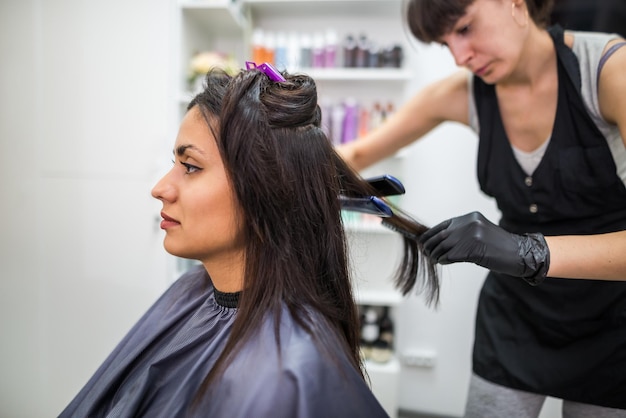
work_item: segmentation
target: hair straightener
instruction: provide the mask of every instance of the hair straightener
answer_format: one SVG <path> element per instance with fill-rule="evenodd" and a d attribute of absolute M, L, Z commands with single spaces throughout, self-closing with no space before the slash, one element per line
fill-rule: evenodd
<path fill-rule="evenodd" d="M 366 179 L 366 180 L 377 192 L 377 196 L 355 197 L 339 196 L 342 209 L 346 210 L 376 215 L 382 218 L 392 217 L 393 212 L 389 205 L 379 197 L 405 194 L 405 189 L 401 182 L 396 178 L 387 174 L 382 175 Z"/>

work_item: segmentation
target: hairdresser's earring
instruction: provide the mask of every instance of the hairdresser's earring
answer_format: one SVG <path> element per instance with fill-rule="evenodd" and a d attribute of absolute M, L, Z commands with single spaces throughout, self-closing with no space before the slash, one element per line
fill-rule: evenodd
<path fill-rule="evenodd" d="M 515 2 L 512 2 L 512 6 L 511 13 L 512 18 L 519 26 L 523 28 L 527 26 L 529 20 L 528 9 L 525 9 L 525 19 L 523 23 L 520 23 L 516 17 L 516 15 L 515 10 L 516 6 Z"/>

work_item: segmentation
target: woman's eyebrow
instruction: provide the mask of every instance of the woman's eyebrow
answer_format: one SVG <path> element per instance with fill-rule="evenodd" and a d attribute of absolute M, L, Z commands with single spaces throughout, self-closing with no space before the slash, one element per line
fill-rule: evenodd
<path fill-rule="evenodd" d="M 188 149 L 195 151 L 203 155 L 205 155 L 203 151 L 197 147 L 191 144 L 187 144 L 189 145 L 181 145 L 177 147 L 173 153 L 174 153 L 180 157 L 183 156 Z"/>

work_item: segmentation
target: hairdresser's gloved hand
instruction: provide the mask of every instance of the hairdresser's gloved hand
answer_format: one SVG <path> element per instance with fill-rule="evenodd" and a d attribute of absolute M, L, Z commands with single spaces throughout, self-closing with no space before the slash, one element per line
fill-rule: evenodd
<path fill-rule="evenodd" d="M 420 239 L 425 254 L 437 263 L 446 264 L 458 262 L 471 262 L 496 272 L 523 278 L 531 284 L 536 285 L 542 282 L 545 277 L 549 267 L 549 250 L 543 235 L 538 233 L 519 235 L 510 233 L 486 219 L 480 212 L 473 212 L 465 215 L 447 220 L 431 228 L 422 235 Z"/>

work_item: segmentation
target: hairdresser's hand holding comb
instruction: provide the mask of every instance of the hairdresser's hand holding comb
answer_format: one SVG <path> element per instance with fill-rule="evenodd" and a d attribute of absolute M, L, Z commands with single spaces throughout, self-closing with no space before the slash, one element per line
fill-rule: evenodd
<path fill-rule="evenodd" d="M 510 233 L 486 219 L 480 212 L 473 212 L 465 215 L 444 221 L 425 232 L 420 239 L 423 245 L 424 253 L 434 261 L 441 264 L 449 264 L 459 262 L 471 262 L 496 272 L 523 278 L 531 284 L 536 285 L 542 282 L 545 277 L 549 267 L 549 250 L 543 235 L 538 233 L 519 235 Z"/>

